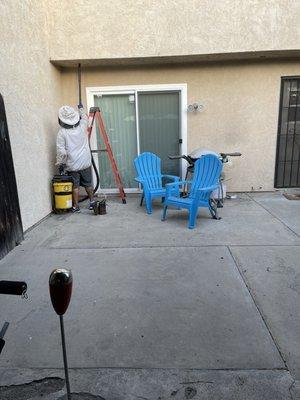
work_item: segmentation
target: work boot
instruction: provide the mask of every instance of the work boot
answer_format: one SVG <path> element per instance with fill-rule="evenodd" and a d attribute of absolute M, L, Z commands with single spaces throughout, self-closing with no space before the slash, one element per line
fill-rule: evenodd
<path fill-rule="evenodd" d="M 95 201 L 90 201 L 89 208 L 89 210 L 93 210 L 94 209 Z"/>

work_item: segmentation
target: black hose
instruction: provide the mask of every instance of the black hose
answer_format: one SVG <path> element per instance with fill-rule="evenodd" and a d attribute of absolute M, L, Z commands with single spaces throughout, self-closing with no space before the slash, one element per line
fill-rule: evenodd
<path fill-rule="evenodd" d="M 91 148 L 90 147 L 91 154 L 92 164 L 96 177 L 96 184 L 93 190 L 94 195 L 97 191 L 99 187 L 100 181 L 99 173 L 96 166 L 95 160 L 94 160 Z M 79 100 L 78 104 L 82 105 L 81 90 L 81 65 L 79 62 L 78 67 L 78 91 L 78 100 Z M 81 202 L 82 202 L 88 199 L 88 197 L 87 195 L 85 196 L 78 201 Z"/>
<path fill-rule="evenodd" d="M 90 141 L 89 143 L 90 151 L 91 154 L 92 166 L 94 170 L 96 177 L 96 184 L 93 190 L 94 195 L 97 191 L 99 187 L 100 182 L 100 178 L 93 155 L 90 145 Z M 82 202 L 88 199 L 90 197 L 87 195 L 85 196 L 78 201 L 81 202 Z M 93 126 L 95 115 L 93 117 L 92 124 Z"/>
<path fill-rule="evenodd" d="M 95 161 L 93 157 L 92 151 L 91 150 L 92 166 L 93 167 L 96 177 L 96 184 L 93 190 L 94 195 L 97 191 L 99 187 L 100 181 L 99 173 L 97 169 Z M 82 197 L 79 201 L 80 202 L 82 202 L 88 199 L 89 198 L 87 194 L 86 196 Z"/>
<path fill-rule="evenodd" d="M 81 65 L 79 62 L 78 67 L 78 75 L 77 73 L 78 77 L 78 100 L 79 100 L 78 104 L 82 105 L 81 90 Z"/>
<path fill-rule="evenodd" d="M 90 144 L 90 140 L 89 142 L 89 145 L 91 154 L 92 164 L 96 177 L 97 181 L 96 180 L 96 185 L 93 191 L 94 195 L 96 193 L 99 187 L 100 181 L 99 173 L 97 169 L 95 161 L 93 157 L 93 155 Z M 91 126 L 93 126 L 95 118 L 95 113 L 94 113 L 91 124 Z"/>
<path fill-rule="evenodd" d="M 92 164 L 96 177 L 96 184 L 94 190 L 93 189 L 94 194 L 96 193 L 99 187 L 100 181 L 99 173 L 96 166 L 95 160 L 94 159 L 92 155 Z"/>

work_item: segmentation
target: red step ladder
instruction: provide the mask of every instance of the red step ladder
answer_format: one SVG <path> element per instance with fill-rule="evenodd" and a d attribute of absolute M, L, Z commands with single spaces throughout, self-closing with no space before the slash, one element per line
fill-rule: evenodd
<path fill-rule="evenodd" d="M 115 180 L 117 186 L 123 203 L 126 204 L 126 196 L 118 169 L 116 162 L 114 158 L 112 150 L 110 145 L 108 136 L 105 127 L 101 114 L 99 107 L 91 107 L 89 113 L 89 121 L 91 121 L 87 129 L 88 133 L 88 137 L 90 141 L 90 139 L 93 127 L 95 120 L 96 120 L 98 124 L 99 132 L 102 138 L 106 148 L 95 151 L 97 152 L 103 152 L 101 151 L 107 152 L 108 156 L 114 176 Z"/>

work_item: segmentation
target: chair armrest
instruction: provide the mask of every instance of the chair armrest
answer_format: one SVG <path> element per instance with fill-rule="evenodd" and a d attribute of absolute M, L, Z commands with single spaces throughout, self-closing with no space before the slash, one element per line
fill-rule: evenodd
<path fill-rule="evenodd" d="M 207 187 L 201 188 L 199 188 L 196 192 L 196 198 L 195 196 L 196 201 L 199 201 L 200 199 L 204 200 L 205 199 L 207 200 L 210 196 L 211 192 L 219 187 L 219 184 L 218 184 Z"/>
<path fill-rule="evenodd" d="M 171 183 L 167 183 L 166 186 L 167 187 L 172 187 L 188 184 L 189 184 L 193 181 L 184 180 L 182 181 L 176 181 Z"/>
<path fill-rule="evenodd" d="M 197 192 L 207 192 L 212 191 L 218 188 L 219 186 L 219 184 L 215 184 L 217 185 L 213 185 L 211 186 L 198 189 L 197 188 Z"/>
<path fill-rule="evenodd" d="M 142 185 L 143 189 L 144 190 L 148 191 L 149 189 L 148 183 L 145 179 L 138 177 L 136 177 L 135 179 L 134 177 L 135 181 L 136 181 Z"/>
<path fill-rule="evenodd" d="M 134 180 L 140 183 L 144 183 L 146 181 L 144 179 L 137 177 L 133 179 L 136 179 Z"/>
<path fill-rule="evenodd" d="M 191 181 L 183 180 L 185 181 L 177 181 L 170 183 L 169 183 L 165 185 L 166 189 L 166 197 L 169 197 L 171 194 L 172 189 L 178 188 L 179 191 L 179 186 L 191 183 Z"/>
<path fill-rule="evenodd" d="M 142 183 L 147 181 L 149 179 L 153 179 L 162 178 L 163 175 L 148 175 L 144 178 L 138 177 L 135 178 L 135 180 Z"/>
<path fill-rule="evenodd" d="M 179 177 L 177 176 L 170 175 L 166 174 L 162 174 L 162 178 L 163 177 L 174 180 L 175 181 L 179 181 Z"/>

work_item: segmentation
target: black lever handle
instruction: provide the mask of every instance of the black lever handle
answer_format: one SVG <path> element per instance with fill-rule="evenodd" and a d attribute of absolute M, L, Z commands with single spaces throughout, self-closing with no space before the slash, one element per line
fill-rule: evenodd
<path fill-rule="evenodd" d="M 71 271 L 66 269 L 60 268 L 53 270 L 49 278 L 49 285 L 51 301 L 54 309 L 58 315 L 63 315 L 66 311 L 69 305 L 71 298 L 72 290 L 72 286 L 73 280 Z"/>

